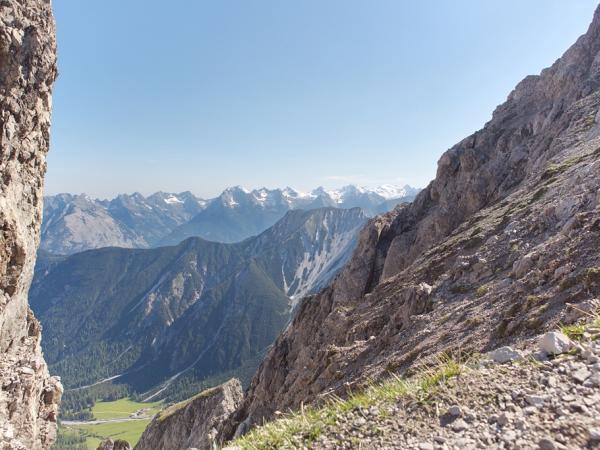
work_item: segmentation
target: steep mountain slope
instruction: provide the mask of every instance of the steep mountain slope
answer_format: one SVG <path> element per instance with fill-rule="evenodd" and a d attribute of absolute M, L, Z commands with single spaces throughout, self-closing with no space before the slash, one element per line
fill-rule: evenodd
<path fill-rule="evenodd" d="M 406 186 L 402 187 L 386 185 L 373 190 L 350 185 L 338 190 L 328 190 L 318 188 L 309 193 L 301 193 L 290 188 L 269 190 L 265 188 L 249 191 L 238 186 L 226 190 L 217 198 L 211 201 L 207 208 L 196 215 L 192 220 L 178 227 L 162 240 L 163 245 L 174 245 L 189 237 L 198 236 L 208 240 L 222 242 L 237 242 L 260 233 L 282 218 L 287 211 L 295 209 L 312 209 L 326 207 L 335 207 L 348 209 L 358 207 L 362 208 L 365 213 L 370 216 L 389 211 L 397 204 L 404 201 L 411 201 L 419 190 Z"/>
<path fill-rule="evenodd" d="M 49 376 L 40 348 L 40 327 L 28 306 L 27 295 L 31 281 L 40 229 L 42 206 L 42 191 L 49 140 L 52 86 L 57 74 L 55 30 L 50 2 L 33 0 L 7 0 L 0 3 L 0 247 L 0 387 L 0 448 L 9 450 L 18 449 L 36 450 L 49 448 L 55 440 L 57 411 L 62 389 L 59 381 Z"/>
<path fill-rule="evenodd" d="M 298 210 L 291 211 L 275 225 L 254 239 L 246 241 L 246 251 L 260 262 L 261 266 L 292 301 L 293 306 L 306 295 L 315 293 L 325 287 L 343 267 L 350 257 L 357 243 L 360 225 L 364 225 L 366 218 L 358 208 L 337 211 L 330 208 L 322 208 L 308 211 Z"/>
<path fill-rule="evenodd" d="M 89 249 L 111 246 L 130 248 L 143 248 L 155 246 L 164 236 L 176 227 L 191 219 L 205 206 L 205 201 L 195 197 L 190 193 L 170 194 L 158 192 L 146 198 L 138 193 L 130 195 L 121 195 L 110 201 L 93 199 L 85 195 L 62 194 L 45 197 L 41 249 L 48 252 L 58 254 L 70 254 Z"/>
<path fill-rule="evenodd" d="M 330 280 L 350 257 L 366 219 L 360 209 L 345 210 L 331 208 L 309 211 L 291 211 L 281 221 L 261 235 L 236 244 L 222 244 L 191 237 L 177 246 L 146 250 L 113 248 L 85 251 L 57 261 L 40 260 L 31 292 L 31 303 L 45 330 L 43 345 L 48 361 L 69 387 L 92 384 L 102 379 L 117 376 L 119 383 L 127 383 L 139 392 L 147 391 L 164 382 L 163 389 L 185 374 L 201 380 L 250 366 L 255 369 L 258 359 L 289 320 L 292 301 L 289 296 L 315 291 Z"/>
<path fill-rule="evenodd" d="M 274 414 L 317 399 L 326 392 L 343 394 L 349 386 L 358 387 L 366 380 L 383 376 L 390 371 L 405 372 L 416 362 L 446 350 L 481 351 L 531 336 L 566 320 L 567 304 L 574 303 L 580 309 L 600 294 L 600 177 L 600 124 L 597 116 L 600 104 L 600 14 L 598 10 L 588 31 L 553 66 L 523 80 L 496 111 L 484 128 L 454 146 L 440 158 L 436 179 L 411 203 L 373 220 L 363 231 L 353 258 L 329 288 L 303 302 L 292 323 L 277 340 L 255 376 L 233 427 L 240 432 Z"/>

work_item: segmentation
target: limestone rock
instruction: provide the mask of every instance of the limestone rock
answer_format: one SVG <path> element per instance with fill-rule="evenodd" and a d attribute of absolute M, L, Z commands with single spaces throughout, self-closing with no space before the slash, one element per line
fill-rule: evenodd
<path fill-rule="evenodd" d="M 522 359 L 522 355 L 519 351 L 515 350 L 512 347 L 506 346 L 497 349 L 490 353 L 490 356 L 493 361 L 500 364 L 521 359 Z"/>
<path fill-rule="evenodd" d="M 0 3 L 0 297 L 0 415 L 0 449 L 49 449 L 55 439 L 57 411 L 62 391 L 59 379 L 50 379 L 40 348 L 40 326 L 28 307 L 27 296 L 34 266 L 42 216 L 42 191 L 49 140 L 52 86 L 57 74 L 55 32 L 50 0 L 5 0 Z"/>
<path fill-rule="evenodd" d="M 217 441 L 217 437 L 222 431 L 223 425 L 232 413 L 240 404 L 243 396 L 240 382 L 236 379 L 232 379 L 217 387 L 202 392 L 191 399 L 171 406 L 157 415 L 148 426 L 136 446 L 134 450 L 163 450 L 197 448 L 201 450 L 212 449 L 214 443 L 221 444 Z"/>
<path fill-rule="evenodd" d="M 556 355 L 564 353 L 571 349 L 572 343 L 567 336 L 560 332 L 548 332 L 542 337 L 540 345 L 541 350 L 550 355 Z"/>

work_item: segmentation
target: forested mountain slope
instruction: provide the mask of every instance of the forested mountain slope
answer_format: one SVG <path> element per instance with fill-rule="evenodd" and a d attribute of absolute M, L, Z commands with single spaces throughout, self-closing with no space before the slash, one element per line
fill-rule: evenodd
<path fill-rule="evenodd" d="M 325 208 L 309 211 L 291 211 L 274 226 L 258 236 L 236 244 L 223 244 L 192 237 L 176 246 L 145 250 L 139 249 L 108 248 L 88 251 L 62 258 L 40 258 L 31 292 L 31 305 L 44 326 L 43 348 L 53 371 L 61 375 L 67 388 L 89 385 L 113 376 L 115 382 L 129 385 L 134 392 L 156 394 L 152 389 L 162 384 L 166 388 L 183 375 L 202 380 L 242 370 L 253 371 L 259 359 L 288 321 L 297 296 L 315 292 L 330 281 L 351 255 L 366 219 L 360 209 Z"/>

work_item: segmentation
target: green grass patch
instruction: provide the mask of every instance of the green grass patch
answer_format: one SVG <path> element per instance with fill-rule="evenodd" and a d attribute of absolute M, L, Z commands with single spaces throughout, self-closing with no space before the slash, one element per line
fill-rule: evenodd
<path fill-rule="evenodd" d="M 586 324 L 574 324 L 572 325 L 565 325 L 560 327 L 561 332 L 570 338 L 570 339 L 578 341 L 582 339 L 585 331 L 587 327 Z"/>
<path fill-rule="evenodd" d="M 542 198 L 547 191 L 548 190 L 547 187 L 543 187 L 539 189 L 538 189 L 533 195 L 530 201 L 530 205 L 531 204 L 538 201 L 538 200 Z"/>
<path fill-rule="evenodd" d="M 81 425 L 65 426 L 64 428 L 66 433 L 80 431 L 86 438 L 86 444 L 88 449 L 95 450 L 102 440 L 109 437 L 113 439 L 122 439 L 128 441 L 133 447 L 138 441 L 146 427 L 150 423 L 150 419 L 142 420 L 86 425 Z"/>
<path fill-rule="evenodd" d="M 480 286 L 476 291 L 476 295 L 479 299 L 480 298 L 486 295 L 489 291 L 489 287 L 485 286 Z"/>
<path fill-rule="evenodd" d="M 526 297 L 527 309 L 531 309 L 537 306 L 542 304 L 544 302 L 544 298 L 540 296 L 536 295 L 530 295 Z"/>
<path fill-rule="evenodd" d="M 146 409 L 145 414 L 151 418 L 161 410 L 161 402 L 145 403 L 137 402 L 127 398 L 114 401 L 106 402 L 101 401 L 96 403 L 92 409 L 92 413 L 95 418 L 99 420 L 113 419 L 126 418 L 137 411 L 142 409 Z"/>
<path fill-rule="evenodd" d="M 423 369 L 420 375 L 409 380 L 399 378 L 394 376 L 386 381 L 375 383 L 363 391 L 351 393 L 344 400 L 338 397 L 332 398 L 323 405 L 316 407 L 302 407 L 299 411 L 288 414 L 253 430 L 230 444 L 245 449 L 255 449 L 300 448 L 316 441 L 327 428 L 334 425 L 344 414 L 350 411 L 367 409 L 375 405 L 379 407 L 393 404 L 404 396 L 411 394 L 421 397 L 428 397 L 441 385 L 450 379 L 460 374 L 463 366 L 449 358 L 444 358 L 438 367 Z"/>
<path fill-rule="evenodd" d="M 68 425 L 59 427 L 59 440 L 52 450 L 70 450 L 74 447 L 69 446 L 68 442 L 72 441 L 74 436 L 80 436 L 85 438 L 85 447 L 89 450 L 95 450 L 103 439 L 108 438 L 126 440 L 133 446 L 137 443 L 143 432 L 150 422 L 152 417 L 160 411 L 163 402 L 144 403 L 125 398 L 114 401 L 105 402 L 101 401 L 96 403 L 92 409 L 92 413 L 97 420 L 126 419 L 132 414 L 143 409 L 148 419 L 96 424 Z"/>

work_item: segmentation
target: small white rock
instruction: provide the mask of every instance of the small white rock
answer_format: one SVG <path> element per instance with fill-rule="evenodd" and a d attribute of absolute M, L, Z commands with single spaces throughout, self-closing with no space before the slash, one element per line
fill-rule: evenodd
<path fill-rule="evenodd" d="M 504 363 L 516 360 L 522 359 L 522 355 L 520 351 L 514 350 L 512 347 L 506 346 L 497 349 L 489 353 L 492 360 L 497 363 Z"/>
<path fill-rule="evenodd" d="M 591 372 L 585 367 L 582 367 L 571 374 L 574 380 L 578 382 L 579 383 L 584 383 L 585 380 L 591 376 Z"/>
<path fill-rule="evenodd" d="M 461 419 L 458 419 L 452 423 L 451 427 L 455 432 L 464 431 L 464 430 L 468 429 L 468 425 L 465 421 Z"/>
<path fill-rule="evenodd" d="M 539 408 L 543 406 L 545 399 L 544 397 L 533 395 L 529 395 L 527 396 L 526 397 L 526 401 L 531 405 Z"/>
<path fill-rule="evenodd" d="M 19 369 L 19 370 L 21 374 L 30 375 L 34 375 L 35 373 L 33 369 L 29 367 L 24 366 Z"/>
<path fill-rule="evenodd" d="M 571 340 L 567 336 L 560 332 L 548 332 L 543 336 L 541 340 L 540 345 L 541 350 L 548 354 L 552 355 L 556 355 L 564 353 L 571 349 L 572 345 Z"/>

